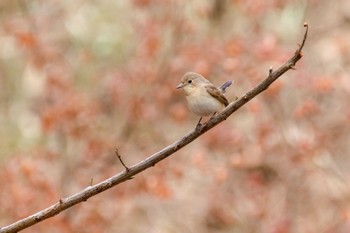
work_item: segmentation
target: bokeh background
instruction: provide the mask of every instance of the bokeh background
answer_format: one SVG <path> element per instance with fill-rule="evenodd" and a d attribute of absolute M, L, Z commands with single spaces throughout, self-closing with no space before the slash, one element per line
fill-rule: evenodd
<path fill-rule="evenodd" d="M 218 85 L 229 79 L 236 81 L 226 94 L 229 100 L 242 95 L 266 77 L 270 67 L 278 67 L 293 55 L 304 33 L 303 22 L 308 21 L 310 30 L 303 57 L 295 69 L 285 74 L 268 89 L 221 124 L 166 160 L 126 182 L 35 226 L 23 232 L 204 232 L 261 232 L 265 233 L 306 232 L 350 232 L 350 67 L 350 1 L 304 0 L 247 0 L 114 0 L 86 1 L 0 0 L 0 226 L 4 226 L 38 211 L 88 186 L 91 180 L 96 183 L 117 173 L 123 169 L 113 153 L 117 146 L 127 165 L 135 164 L 180 138 L 194 128 L 198 118 L 188 111 L 183 93 L 175 88 L 182 75 L 188 71 L 197 71 Z"/>

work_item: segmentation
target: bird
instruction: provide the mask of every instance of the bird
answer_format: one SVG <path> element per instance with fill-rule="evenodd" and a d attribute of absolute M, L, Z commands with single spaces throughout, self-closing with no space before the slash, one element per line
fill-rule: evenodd
<path fill-rule="evenodd" d="M 197 73 L 193 72 L 186 72 L 181 79 L 179 84 L 175 87 L 178 89 L 183 88 L 190 111 L 201 117 L 198 122 L 196 127 L 200 126 L 201 124 L 202 117 L 213 115 L 220 111 L 230 103 L 228 101 L 224 95 L 226 88 L 232 84 L 232 81 L 228 81 L 224 83 L 221 87 L 217 88 L 208 80 L 201 75 Z"/>

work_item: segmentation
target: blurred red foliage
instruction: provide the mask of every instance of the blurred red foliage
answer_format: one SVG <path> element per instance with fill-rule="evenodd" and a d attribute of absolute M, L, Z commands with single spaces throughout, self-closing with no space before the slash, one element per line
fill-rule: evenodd
<path fill-rule="evenodd" d="M 350 47 L 348 42 L 349 33 L 346 8 L 350 5 L 344 0 L 331 4 L 324 0 L 300 3 L 277 0 L 267 1 L 214 0 L 189 2 L 181 0 L 135 0 L 131 1 L 67 2 L 54 0 L 33 2 L 0 2 L 3 9 L 0 38 L 2 45 L 0 75 L 1 115 L 2 124 L 0 128 L 2 153 L 0 176 L 0 226 L 6 225 L 42 209 L 88 186 L 91 182 L 96 183 L 122 170 L 114 151 L 117 146 L 126 165 L 131 165 L 180 138 L 195 126 L 198 119 L 187 109 L 184 94 L 175 88 L 181 76 L 188 71 L 199 72 L 218 86 L 228 79 L 236 81 L 226 94 L 230 101 L 243 94 L 266 77 L 270 67 L 276 68 L 293 54 L 302 33 L 302 18 L 308 19 L 311 28 L 303 58 L 294 71 L 286 74 L 266 91 L 221 124 L 173 156 L 133 179 L 55 217 L 26 230 L 26 232 L 149 232 L 345 232 L 349 228 L 348 207 L 349 148 L 348 144 L 350 115 L 349 103 L 350 83 L 348 76 Z M 320 15 L 328 21 L 320 20 Z"/>

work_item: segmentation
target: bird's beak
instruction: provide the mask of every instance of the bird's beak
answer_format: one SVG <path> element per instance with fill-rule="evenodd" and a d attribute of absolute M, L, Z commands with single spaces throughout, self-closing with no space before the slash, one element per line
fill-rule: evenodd
<path fill-rule="evenodd" d="M 184 83 L 179 83 L 176 87 L 176 89 L 180 89 L 180 88 L 184 87 Z"/>

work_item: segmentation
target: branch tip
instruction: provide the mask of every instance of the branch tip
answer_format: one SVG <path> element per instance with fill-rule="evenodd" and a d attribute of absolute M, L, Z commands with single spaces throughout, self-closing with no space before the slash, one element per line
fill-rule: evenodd
<path fill-rule="evenodd" d="M 304 25 L 305 29 L 306 27 L 304 35 L 302 42 L 299 47 L 298 52 L 300 53 L 302 50 L 305 44 L 307 38 L 308 32 L 309 27 L 307 22 L 305 22 Z"/>

